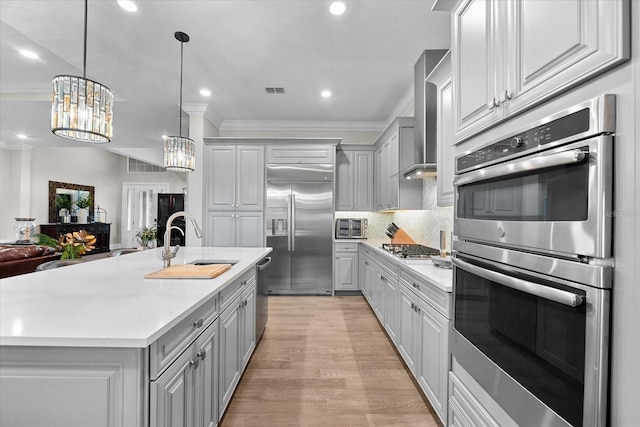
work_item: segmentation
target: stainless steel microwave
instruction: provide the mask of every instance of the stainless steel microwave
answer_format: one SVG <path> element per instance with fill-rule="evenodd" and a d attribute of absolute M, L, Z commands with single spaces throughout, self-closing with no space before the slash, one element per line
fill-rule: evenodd
<path fill-rule="evenodd" d="M 336 239 L 367 239 L 367 219 L 361 218 L 337 218 L 335 226 L 335 235 Z"/>

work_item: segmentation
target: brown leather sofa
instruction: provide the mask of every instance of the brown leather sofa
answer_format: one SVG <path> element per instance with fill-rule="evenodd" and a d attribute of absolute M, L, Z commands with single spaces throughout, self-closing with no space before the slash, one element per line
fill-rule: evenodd
<path fill-rule="evenodd" d="M 56 254 L 54 249 L 49 247 L 36 245 L 10 245 L 8 246 L 0 246 L 0 278 L 3 278 L 27 273 L 34 272 L 39 264 L 50 261 L 57 260 L 60 258 L 60 254 Z"/>

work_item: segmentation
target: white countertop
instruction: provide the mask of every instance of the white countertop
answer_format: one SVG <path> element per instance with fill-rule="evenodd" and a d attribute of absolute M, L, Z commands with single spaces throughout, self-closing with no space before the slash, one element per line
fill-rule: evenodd
<path fill-rule="evenodd" d="M 360 240 L 360 243 L 366 245 L 370 248 L 376 251 L 376 253 L 385 256 L 386 258 L 395 262 L 402 267 L 411 271 L 438 288 L 446 292 L 452 292 L 452 282 L 453 280 L 452 269 L 448 269 L 437 267 L 429 260 L 408 260 L 397 257 L 386 251 L 381 248 L 382 243 L 388 243 L 388 240 L 368 240 Z"/>
<path fill-rule="evenodd" d="M 15 346 L 126 347 L 145 348 L 239 276 L 271 252 L 271 248 L 215 248 L 187 247 L 180 249 L 176 258 L 172 259 L 172 265 L 183 264 L 199 259 L 240 260 L 230 270 L 214 279 L 145 279 L 143 275 L 162 269 L 161 248 L 97 260 L 47 271 L 31 273 L 0 280 L 0 345 Z"/>

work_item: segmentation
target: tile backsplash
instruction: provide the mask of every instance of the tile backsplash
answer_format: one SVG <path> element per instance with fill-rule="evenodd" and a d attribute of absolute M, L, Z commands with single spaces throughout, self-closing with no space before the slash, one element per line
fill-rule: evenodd
<path fill-rule="evenodd" d="M 437 192 L 435 179 L 423 179 L 423 211 L 371 212 L 336 211 L 335 218 L 368 218 L 368 237 L 371 239 L 391 241 L 385 234 L 386 225 L 393 222 L 402 229 L 418 243 L 439 249 L 439 231 L 444 229 L 447 233 L 447 250 L 450 250 L 450 241 L 453 228 L 453 207 L 436 207 L 436 196 Z"/>

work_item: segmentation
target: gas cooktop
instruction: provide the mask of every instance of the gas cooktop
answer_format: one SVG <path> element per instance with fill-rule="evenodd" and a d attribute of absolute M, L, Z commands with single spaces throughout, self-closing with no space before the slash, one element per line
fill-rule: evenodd
<path fill-rule="evenodd" d="M 398 257 L 408 259 L 428 259 L 434 256 L 439 256 L 441 252 L 437 249 L 418 244 L 400 244 L 384 243 L 382 245 L 382 249 L 387 251 Z"/>

